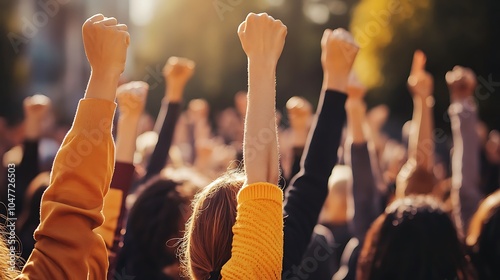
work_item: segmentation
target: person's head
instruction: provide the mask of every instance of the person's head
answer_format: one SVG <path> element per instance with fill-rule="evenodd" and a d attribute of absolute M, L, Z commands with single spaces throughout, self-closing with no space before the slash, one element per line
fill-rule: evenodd
<path fill-rule="evenodd" d="M 500 190 L 498 190 L 486 198 L 481 204 L 472 219 L 469 228 L 468 235 L 466 241 L 471 253 L 473 262 L 479 275 L 479 279 L 493 279 L 500 274 Z"/>
<path fill-rule="evenodd" d="M 140 278 L 145 277 L 155 277 L 164 276 L 163 271 L 170 267 L 179 267 L 179 263 L 176 255 L 175 240 L 180 240 L 186 221 L 190 214 L 189 204 L 193 191 L 184 184 L 168 179 L 160 175 L 151 179 L 139 188 L 136 200 L 129 213 L 122 249 L 118 257 L 117 266 L 117 271 L 124 269 Z M 170 277 L 177 278 L 178 272 Z M 167 269 L 171 271 L 176 269 Z"/>
<path fill-rule="evenodd" d="M 328 184 L 329 186 L 329 193 L 326 199 L 319 217 L 319 223 L 342 224 L 346 223 L 348 219 L 347 206 L 347 194 L 351 184 L 352 184 L 352 171 L 350 167 L 345 165 L 338 165 L 333 168 Z"/>
<path fill-rule="evenodd" d="M 458 238 L 455 227 L 451 219 L 441 208 L 439 202 L 430 196 L 410 196 L 398 199 L 388 206 L 385 211 L 372 225 L 368 232 L 359 258 L 357 272 L 358 279 L 385 280 L 395 279 L 416 280 L 469 279 L 468 274 L 469 267 L 461 244 Z"/>
<path fill-rule="evenodd" d="M 244 182 L 244 176 L 241 172 L 233 171 L 225 174 L 217 179 L 196 195 L 192 203 L 193 208 L 193 212 L 191 217 L 186 225 L 186 231 L 181 249 L 182 262 L 183 262 L 185 273 L 190 279 L 208 279 L 210 275 L 220 273 L 222 266 L 231 258 L 231 250 L 233 235 L 232 228 L 236 220 L 237 206 L 237 195 Z"/>

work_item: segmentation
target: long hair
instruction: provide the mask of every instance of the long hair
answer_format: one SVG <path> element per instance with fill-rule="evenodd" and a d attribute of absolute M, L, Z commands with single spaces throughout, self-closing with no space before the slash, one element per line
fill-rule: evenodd
<path fill-rule="evenodd" d="M 4 225 L 0 225 L 0 279 L 5 280 L 12 280 L 16 278 L 20 273 L 17 266 L 20 258 L 16 255 L 12 261 L 10 251 L 7 245 L 6 238 L 5 238 L 8 234 Z"/>
<path fill-rule="evenodd" d="M 472 219 L 469 228 L 468 236 L 466 241 L 472 256 L 472 261 L 475 266 L 478 273 L 479 279 L 494 279 L 500 275 L 500 190 L 498 190 L 486 198 L 481 204 Z"/>
<path fill-rule="evenodd" d="M 124 236 L 123 247 L 118 256 L 116 270 L 118 274 L 123 271 L 140 279 L 169 279 L 163 272 L 166 267 L 179 264 L 176 255 L 176 250 L 169 241 L 181 238 L 185 222 L 190 213 L 188 205 L 191 198 L 189 192 L 185 193 L 182 189 L 183 184 L 157 176 L 146 183 L 130 211 Z"/>
<path fill-rule="evenodd" d="M 230 171 L 217 179 L 196 195 L 192 204 L 193 208 L 192 215 L 186 225 L 186 230 L 180 252 L 184 274 L 191 279 L 212 279 L 213 275 L 219 275 L 223 265 L 231 258 L 231 252 L 233 235 L 232 228 L 236 221 L 237 207 L 237 194 L 244 182 L 244 178 L 243 174 L 237 171 Z"/>
<path fill-rule="evenodd" d="M 357 279 L 366 280 L 389 280 L 394 279 L 417 280 L 469 279 L 470 267 L 465 257 L 465 251 L 458 238 L 456 230 L 451 219 L 441 208 L 437 201 L 429 196 L 409 196 L 395 201 L 387 207 L 386 211 L 373 223 L 368 233 L 358 261 Z"/>

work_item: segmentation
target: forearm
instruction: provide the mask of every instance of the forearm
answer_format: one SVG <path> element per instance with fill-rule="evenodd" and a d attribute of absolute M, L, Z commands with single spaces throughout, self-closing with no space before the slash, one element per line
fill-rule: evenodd
<path fill-rule="evenodd" d="M 158 119 L 157 123 L 160 127 L 157 144 L 156 145 L 147 167 L 147 173 L 144 180 L 146 180 L 157 174 L 164 168 L 166 163 L 168 159 L 168 153 L 171 146 L 176 125 L 177 122 L 181 113 L 181 103 L 175 103 L 171 102 L 165 103 L 165 100 L 162 106 L 163 116 L 162 120 Z M 157 117 L 161 118 L 161 114 Z"/>
<path fill-rule="evenodd" d="M 137 130 L 139 122 L 139 116 L 120 116 L 118 123 L 116 143 L 116 161 L 126 163 L 133 163 L 134 154 L 136 149 L 136 138 Z"/>
<path fill-rule="evenodd" d="M 294 266 L 299 264 L 310 240 L 314 228 L 316 224 L 325 199 L 328 193 L 328 179 L 334 166 L 337 162 L 337 151 L 340 144 L 343 126 L 346 119 L 345 107 L 346 95 L 342 93 L 333 91 L 328 91 L 321 94 L 316 115 L 311 128 L 309 138 L 301 162 L 301 170 L 292 181 L 286 196 L 284 211 L 287 216 L 285 224 L 284 272 Z"/>
<path fill-rule="evenodd" d="M 350 104 L 346 111 L 347 117 L 347 123 L 348 135 L 351 140 L 353 144 L 359 144 L 366 143 L 367 139 L 365 136 L 364 129 L 366 117 L 366 111 L 362 100 L 349 100 L 346 102 L 350 103 Z"/>
<path fill-rule="evenodd" d="M 247 183 L 267 182 L 277 184 L 279 175 L 278 151 L 276 122 L 275 111 L 275 65 L 270 65 L 264 61 L 248 61 L 248 71 L 249 75 L 248 82 L 248 99 L 244 139 L 244 161 Z"/>
<path fill-rule="evenodd" d="M 429 97 L 425 98 L 417 96 L 413 100 L 414 106 L 409 143 L 409 158 L 415 160 L 418 166 L 424 167 L 427 171 L 431 171 L 433 166 L 434 146 L 434 142 L 432 133 L 433 127 L 433 119 L 432 104 L 428 104 Z"/>
<path fill-rule="evenodd" d="M 352 202 L 355 204 L 350 206 L 349 212 L 354 211 L 351 226 L 354 237 L 358 238 L 358 240 L 363 241 L 366 233 L 372 223 L 382 211 L 380 208 L 381 202 L 380 204 L 381 197 L 376 185 L 376 179 L 374 175 L 374 169 L 372 165 L 373 159 L 372 161 L 367 142 L 363 143 L 351 143 L 346 145 L 346 162 L 352 167 L 352 176 L 353 180 L 352 185 L 352 200 L 347 200 Z"/>
<path fill-rule="evenodd" d="M 87 87 L 84 98 L 87 99 L 91 98 L 104 99 L 113 102 L 115 101 L 116 91 L 120 73 L 111 72 L 103 71 L 104 72 L 96 71 L 92 71 Z"/>
<path fill-rule="evenodd" d="M 453 136 L 454 147 L 452 158 L 452 197 L 458 213 L 459 212 L 463 229 L 467 229 L 469 222 L 477 207 L 482 197 L 479 187 L 479 154 L 480 150 L 479 139 L 476 129 L 478 118 L 476 109 L 472 99 L 460 103 L 456 102 L 451 105 L 449 111 Z"/>

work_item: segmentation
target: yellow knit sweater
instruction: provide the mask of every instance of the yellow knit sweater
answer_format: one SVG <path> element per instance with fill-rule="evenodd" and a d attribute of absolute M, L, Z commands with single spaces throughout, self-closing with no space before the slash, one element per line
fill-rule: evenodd
<path fill-rule="evenodd" d="M 277 186 L 267 183 L 255 183 L 242 188 L 238 195 L 238 201 L 237 216 L 233 231 L 234 234 L 232 246 L 232 254 L 230 259 L 223 267 L 221 273 L 223 279 L 281 279 L 283 251 L 283 218 L 282 209 L 283 193 Z"/>

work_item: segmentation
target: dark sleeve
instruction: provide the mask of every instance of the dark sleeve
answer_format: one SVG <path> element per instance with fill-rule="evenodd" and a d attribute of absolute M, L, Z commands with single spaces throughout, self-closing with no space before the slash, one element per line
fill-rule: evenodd
<path fill-rule="evenodd" d="M 381 195 L 377 189 L 369 151 L 367 142 L 362 144 L 350 144 L 350 156 L 348 160 L 352 169 L 352 176 L 353 180 L 352 185 L 352 193 L 354 204 L 354 215 L 351 224 L 351 233 L 361 242 L 363 242 L 365 235 L 372 223 L 381 213 L 380 205 Z"/>
<path fill-rule="evenodd" d="M 289 181 L 300 172 L 300 165 L 301 159 L 304 149 L 304 147 L 293 147 L 293 163 L 292 167 Z"/>
<path fill-rule="evenodd" d="M 328 193 L 328 180 L 332 170 L 338 159 L 337 152 L 341 139 L 342 130 L 346 119 L 346 114 L 344 106 L 347 96 L 339 92 L 328 90 L 320 96 L 318 107 L 302 158 L 300 172 L 293 178 L 285 199 L 284 206 L 285 223 L 284 230 L 284 247 L 283 268 L 284 272 L 301 263 L 302 257 L 309 243 L 314 228 L 317 223 L 318 217 Z"/>
<path fill-rule="evenodd" d="M 115 164 L 115 169 L 110 186 L 110 189 L 118 190 L 122 192 L 122 197 L 120 205 L 120 212 L 114 233 L 114 237 L 112 247 L 109 253 L 109 262 L 108 279 L 113 279 L 114 270 L 116 266 L 116 257 L 121 247 L 122 235 L 122 230 L 124 226 L 126 218 L 126 209 L 125 204 L 126 198 L 129 192 L 133 180 L 135 168 L 133 164 L 129 163 L 117 162 Z"/>
<path fill-rule="evenodd" d="M 39 144 L 39 140 L 25 140 L 23 143 L 23 156 L 19 166 L 16 167 L 16 179 L 17 177 L 16 187 L 17 197 L 20 197 L 16 201 L 16 212 L 20 213 L 24 207 L 25 193 L 30 183 L 40 172 L 38 150 Z"/>
<path fill-rule="evenodd" d="M 167 109 L 158 137 L 158 140 L 148 165 L 146 174 L 143 180 L 143 182 L 147 181 L 148 179 L 157 174 L 164 168 L 168 158 L 168 153 L 171 146 L 176 124 L 179 118 L 181 111 L 181 103 L 170 103 L 169 101 Z"/>

